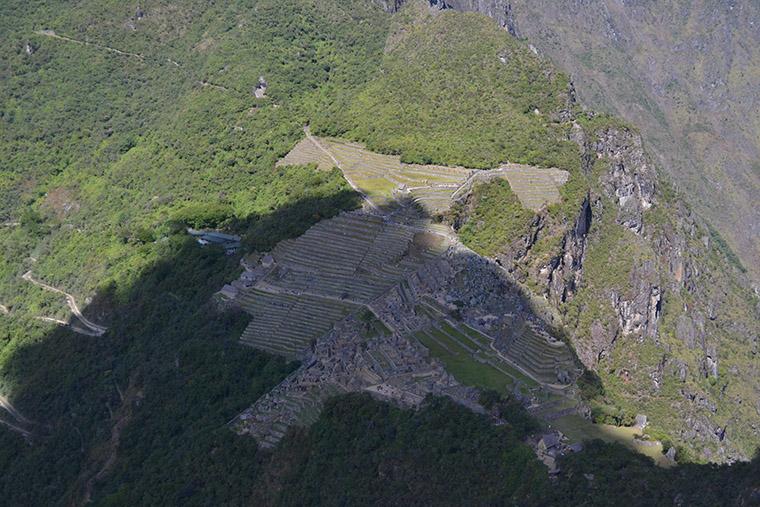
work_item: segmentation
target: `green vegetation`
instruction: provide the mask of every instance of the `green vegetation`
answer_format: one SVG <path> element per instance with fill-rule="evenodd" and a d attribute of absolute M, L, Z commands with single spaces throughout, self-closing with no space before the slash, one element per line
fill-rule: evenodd
<path fill-rule="evenodd" d="M 418 411 L 405 411 L 373 400 L 367 395 L 351 395 L 329 401 L 322 416 L 310 430 L 290 433 L 258 481 L 254 494 L 260 503 L 271 505 L 390 505 L 575 505 L 604 506 L 622 502 L 634 506 L 669 505 L 679 496 L 688 505 L 702 506 L 725 505 L 751 505 L 756 499 L 757 478 L 760 473 L 760 458 L 730 466 L 684 465 L 668 469 L 656 466 L 651 459 L 619 444 L 598 440 L 586 443 L 583 451 L 560 459 L 561 473 L 557 481 L 549 483 L 546 471 L 523 440 L 539 427 L 521 406 L 509 398 L 486 392 L 480 400 L 506 423 L 500 426 L 491 425 L 489 420 L 445 399 L 431 399 Z"/>
<path fill-rule="evenodd" d="M 470 205 L 472 209 L 467 213 L 466 220 L 458 229 L 458 233 L 463 243 L 482 255 L 492 257 L 503 251 L 505 244 L 522 237 L 527 231 L 534 216 L 533 212 L 523 206 L 510 188 L 509 183 L 503 179 L 488 183 L 482 183 L 475 185 Z M 461 223 L 464 212 L 463 204 L 452 208 L 451 216 L 454 223 Z"/>
<path fill-rule="evenodd" d="M 641 238 L 625 227 L 615 223 L 615 210 L 613 206 L 605 206 L 606 212 L 601 221 L 597 226 L 598 230 L 592 237 L 587 252 L 584 267 L 587 280 L 597 288 L 612 288 L 623 291 L 631 285 L 631 275 L 636 266 L 653 259 L 654 255 Z"/>
<path fill-rule="evenodd" d="M 239 274 L 238 258 L 213 247 L 201 248 L 183 233 L 184 226 L 215 227 L 242 234 L 247 248 L 262 251 L 359 202 L 338 171 L 274 164 L 302 138 L 304 124 L 327 135 L 342 135 L 409 162 L 491 167 L 507 160 L 570 170 L 558 221 L 571 221 L 587 188 L 579 175 L 579 153 L 556 118 L 567 103 L 567 79 L 489 22 L 477 16 L 445 13 L 429 18 L 410 9 L 398 17 L 385 53 L 391 17 L 364 0 L 152 1 L 138 20 L 134 6 L 108 0 L 61 3 L 11 1 L 0 6 L 0 303 L 10 311 L 0 314 L 0 390 L 31 422 L 31 442 L 0 425 L 0 499 L 11 505 L 57 505 L 82 503 L 88 498 L 101 505 L 332 504 L 494 504 L 609 503 L 622 497 L 644 505 L 673 499 L 679 491 L 689 503 L 729 503 L 744 494 L 758 474 L 757 461 L 732 468 L 688 467 L 666 474 L 618 447 L 592 444 L 585 453 L 566 459 L 566 478 L 550 490 L 545 471 L 523 442 L 533 425 L 514 403 L 499 411 L 508 424 L 502 427 L 446 400 L 432 399 L 418 412 L 405 411 L 357 395 L 332 401 L 312 430 L 294 430 L 273 454 L 259 451 L 252 439 L 233 435 L 225 423 L 291 372 L 295 365 L 238 344 L 247 316 L 212 305 L 212 293 Z M 520 207 L 507 185 L 482 186 L 481 221 L 469 221 L 469 240 L 485 251 L 496 252 L 498 238 L 518 236 L 533 215 Z M 87 317 L 110 327 L 102 337 L 90 337 L 36 319 L 40 316 L 65 318 L 70 314 L 61 299 L 19 278 L 30 268 L 42 279 L 75 294 Z M 614 357 L 610 370 L 601 374 L 610 404 L 628 413 L 637 393 L 620 378 L 621 365 L 661 360 L 649 342 Z M 437 353 L 456 357 L 458 373 L 478 385 L 503 390 L 512 375 L 442 349 Z M 754 386 L 730 382 L 721 374 L 686 385 L 724 396 L 721 408 Z M 752 308 L 723 277 L 704 281 L 724 296 L 727 318 Z M 605 273 L 604 238 L 594 238 L 589 255 L 602 280 L 622 282 L 621 272 Z M 727 346 L 720 351 L 746 372 L 753 366 L 744 348 Z M 674 301 L 664 309 L 663 328 L 672 337 L 679 314 Z M 674 421 L 672 406 L 651 406 L 660 428 Z M 668 344 L 696 369 L 697 353 L 671 339 Z M 672 402 L 680 386 L 672 375 L 663 381 L 664 398 Z M 261 75 L 268 81 L 267 98 L 255 99 L 251 92 Z M 604 312 L 597 299 L 589 297 L 578 313 Z M 459 340 L 483 347 L 484 341 L 465 329 Z M 371 319 L 364 322 L 366 334 L 388 332 Z M 736 420 L 737 440 L 750 433 L 749 422 Z M 711 252 L 706 262 L 718 274 L 722 259 Z M 43 28 L 88 44 L 45 36 Z M 559 246 L 555 237 L 543 247 L 548 251 Z M 618 255 L 640 252 L 622 245 Z M 142 56 L 121 55 L 106 46 Z"/>
<path fill-rule="evenodd" d="M 630 129 L 633 127 L 618 117 L 605 113 L 597 113 L 583 112 L 576 115 L 576 120 L 584 129 L 588 134 L 593 136 L 600 131 L 612 128 L 626 129 Z"/>
<path fill-rule="evenodd" d="M 358 319 L 362 326 L 360 330 L 362 336 L 368 339 L 377 336 L 389 336 L 392 334 L 391 330 L 368 309 L 365 308 L 358 313 Z M 387 367 L 387 361 L 381 357 L 383 365 Z"/>
<path fill-rule="evenodd" d="M 325 135 L 345 137 L 366 143 L 369 150 L 402 155 L 401 160 L 408 163 L 455 165 L 476 168 L 493 168 L 506 161 L 572 170 L 579 167 L 576 145 L 563 139 L 561 126 L 552 119 L 568 104 L 568 78 L 531 53 L 529 49 L 480 15 L 445 12 L 433 15 L 420 4 L 413 2 L 394 18 L 394 29 L 382 66 L 382 73 L 367 86 L 343 113 L 330 117 L 320 117 L 314 124 L 315 131 Z"/>
<path fill-rule="evenodd" d="M 684 505 L 703 506 L 726 505 L 750 505 L 757 502 L 757 478 L 760 474 L 760 457 L 756 456 L 751 463 L 740 463 L 730 466 L 682 465 L 668 469 L 655 466 L 650 458 L 634 452 L 620 445 L 610 444 L 597 440 L 587 444 L 583 452 L 572 454 L 560 461 L 565 479 L 560 480 L 552 490 L 552 503 L 559 505 L 605 506 L 623 502 L 627 505 L 637 506 L 670 505 L 678 498 Z"/>
<path fill-rule="evenodd" d="M 380 63 L 389 17 L 367 2 L 315 2 L 300 0 L 242 2 L 152 2 L 138 21 L 134 5 L 95 0 L 55 6 L 45 2 L 5 2 L 0 9 L 0 104 L 0 222 L 22 222 L 19 226 L 0 227 L 0 301 L 11 313 L 0 317 L 0 389 L 29 420 L 38 421 L 31 446 L 4 426 L 0 428 L 3 502 L 18 505 L 78 504 L 91 492 L 95 500 L 116 505 L 247 502 L 261 457 L 252 439 L 236 437 L 226 426 L 227 421 L 282 379 L 294 366 L 236 344 L 247 320 L 243 314 L 219 313 L 209 302 L 212 293 L 239 274 L 238 259 L 213 248 L 201 248 L 182 231 L 185 226 L 222 228 L 243 235 L 246 247 L 265 251 L 284 238 L 296 236 L 321 219 L 357 206 L 358 199 L 337 171 L 315 172 L 312 167 L 275 167 L 275 163 L 303 134 L 301 130 L 315 112 L 338 108 L 364 84 Z M 89 318 L 109 326 L 109 332 L 95 340 L 35 319 L 39 315 L 64 319 L 68 313 L 61 299 L 19 279 L 31 267 L 39 278 L 73 293 Z M 257 100 L 251 92 L 261 75 L 268 81 L 267 98 Z M 87 45 L 34 33 L 42 28 L 91 44 Z M 144 56 L 137 58 L 108 51 L 105 46 Z M 95 480 L 110 455 L 116 460 Z"/>
<path fill-rule="evenodd" d="M 435 320 L 435 326 L 418 332 L 413 335 L 416 340 L 427 348 L 431 355 L 442 362 L 450 373 L 463 384 L 495 392 L 503 395 L 517 387 L 530 389 L 538 386 L 537 382 L 525 375 L 499 356 L 491 347 L 491 339 L 463 323 L 454 324 L 441 318 L 432 301 L 418 307 L 418 311 L 423 312 Z"/>
<path fill-rule="evenodd" d="M 246 465 L 256 454 L 254 442 L 236 438 L 225 426 L 226 421 L 279 381 L 294 367 L 280 360 L 246 349 L 235 342 L 247 320 L 242 314 L 217 312 L 208 302 L 212 292 L 237 270 L 235 260 L 214 249 L 201 249 L 186 236 L 173 236 L 164 245 L 164 258 L 146 271 L 118 302 L 113 292 L 102 291 L 88 310 L 98 308 L 100 317 L 108 320 L 110 331 L 96 339 L 79 335 L 66 328 L 40 328 L 22 314 L 3 322 L 3 331 L 14 338 L 3 347 L 3 387 L 20 411 L 38 424 L 33 426 L 34 435 L 29 446 L 8 429 L 1 430 L 3 476 L 0 487 L 5 502 L 18 505 L 53 505 L 84 496 L 87 482 L 111 454 L 117 459 L 103 491 L 119 490 L 118 497 L 128 504 L 166 503 L 192 483 L 198 497 L 213 498 L 217 484 L 247 480 Z M 123 424 L 118 446 L 109 445 L 111 433 Z"/>
<path fill-rule="evenodd" d="M 270 473 L 261 478 L 260 503 L 279 505 L 486 505 L 539 505 L 548 487 L 548 478 L 545 470 L 522 439 L 526 436 L 520 425 L 494 427 L 487 418 L 474 414 L 446 399 L 430 399 L 420 411 L 408 411 L 375 401 L 366 395 L 352 395 L 327 402 L 324 413 L 308 432 L 294 434 L 283 442 L 280 450 L 274 457 Z"/>
<path fill-rule="evenodd" d="M 414 335 L 430 352 L 434 356 L 443 362 L 447 370 L 458 380 L 466 385 L 490 389 L 503 393 L 512 385 L 512 379 L 504 373 L 490 365 L 479 362 L 465 349 L 455 342 L 445 334 L 437 330 L 419 332 Z"/>

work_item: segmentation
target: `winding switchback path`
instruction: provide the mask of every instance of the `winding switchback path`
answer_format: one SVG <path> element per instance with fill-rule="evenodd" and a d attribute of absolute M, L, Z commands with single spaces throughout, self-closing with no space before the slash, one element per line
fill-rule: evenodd
<path fill-rule="evenodd" d="M 107 327 L 102 326 L 94 323 L 85 317 L 80 310 L 73 295 L 35 279 L 32 276 L 32 272 L 28 270 L 22 277 L 23 279 L 40 287 L 46 290 L 65 296 L 68 305 L 74 315 L 91 331 L 93 336 L 101 336 L 107 331 Z M 72 326 L 72 329 L 77 330 L 79 329 Z M 83 333 L 88 335 L 91 333 Z"/>

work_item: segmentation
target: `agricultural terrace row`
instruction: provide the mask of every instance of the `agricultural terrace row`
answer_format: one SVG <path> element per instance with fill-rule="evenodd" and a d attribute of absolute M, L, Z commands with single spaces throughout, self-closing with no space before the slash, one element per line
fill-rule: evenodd
<path fill-rule="evenodd" d="M 430 318 L 432 325 L 414 334 L 415 338 L 446 365 L 447 369 L 464 384 L 504 391 L 504 387 L 516 384 L 534 388 L 538 383 L 551 385 L 564 384 L 562 377 L 568 376 L 576 370 L 575 362 L 572 353 L 565 343 L 551 339 L 524 322 L 511 331 L 511 336 L 506 345 L 496 348 L 494 339 L 471 327 L 450 317 L 448 311 L 430 298 L 425 298 L 416 309 Z"/>
<path fill-rule="evenodd" d="M 239 297 L 240 305 L 253 317 L 242 338 L 243 342 L 268 351 L 292 357 L 300 356 L 315 339 L 324 334 L 339 320 L 380 296 L 426 262 L 444 252 L 448 245 L 442 236 L 416 231 L 408 227 L 384 221 L 382 217 L 361 213 L 345 213 L 335 218 L 319 222 L 300 237 L 279 243 L 272 253 L 274 264 L 268 274 L 253 287 L 243 291 Z"/>
<path fill-rule="evenodd" d="M 277 165 L 303 165 L 314 163 L 321 170 L 328 170 L 337 164 L 347 179 L 368 196 L 371 201 L 381 207 L 391 206 L 400 196 L 407 196 L 420 205 L 432 216 L 449 210 L 453 196 L 461 196 L 471 180 L 505 178 L 524 206 L 535 211 L 547 204 L 559 202 L 560 198 L 559 188 L 568 180 L 569 173 L 563 170 L 508 163 L 496 169 L 488 171 L 479 171 L 462 168 L 431 165 L 405 164 L 396 156 L 379 154 L 366 149 L 360 144 L 331 139 L 308 136 L 300 141 Z"/>

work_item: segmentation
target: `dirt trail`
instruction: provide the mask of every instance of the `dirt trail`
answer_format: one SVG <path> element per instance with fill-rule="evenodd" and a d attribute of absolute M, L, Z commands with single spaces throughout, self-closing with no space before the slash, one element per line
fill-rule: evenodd
<path fill-rule="evenodd" d="M 77 317 L 89 330 L 92 334 L 92 336 L 101 336 L 106 332 L 108 328 L 94 323 L 84 316 L 77 305 L 74 297 L 70 294 L 57 288 L 51 286 L 33 278 L 30 270 L 22 276 L 23 279 L 40 287 L 46 290 L 65 296 L 68 305 L 73 315 Z M 77 330 L 77 327 L 72 326 L 72 329 Z M 43 318 L 47 320 L 48 318 Z"/>
<path fill-rule="evenodd" d="M 144 62 L 144 58 L 142 55 L 121 50 L 100 44 L 84 41 L 61 35 L 56 34 L 56 32 L 52 30 L 39 30 L 34 32 L 35 34 L 70 42 L 76 43 L 82 45 L 96 47 L 111 52 L 125 56 L 134 57 Z"/>
<path fill-rule="evenodd" d="M 3 425 L 27 438 L 33 434 L 28 428 L 28 427 L 33 425 L 34 423 L 22 415 L 5 396 L 0 395 L 0 409 L 5 411 L 13 420 L 9 420 L 0 411 L 0 424 Z"/>
<path fill-rule="evenodd" d="M 53 323 L 63 326 L 67 326 L 69 324 L 68 322 L 61 319 L 59 319 L 51 317 L 41 316 L 37 316 L 36 319 L 41 321 Z"/>
<path fill-rule="evenodd" d="M 30 420 L 23 416 L 12 404 L 6 396 L 0 395 L 0 407 L 6 411 L 11 415 L 19 422 L 25 424 L 34 424 Z"/>
<path fill-rule="evenodd" d="M 222 91 L 229 91 L 229 89 L 223 86 L 215 84 L 205 80 L 203 80 L 198 83 L 203 87 L 206 87 L 219 90 Z"/>
<path fill-rule="evenodd" d="M 375 211 L 380 211 L 379 207 L 360 189 L 354 184 L 344 171 L 342 166 L 335 156 L 327 149 L 315 138 L 311 134 L 308 126 L 304 127 L 304 132 L 307 138 L 319 149 L 329 156 L 337 168 L 338 167 L 343 173 L 344 177 L 354 191 L 358 193 L 367 204 Z"/>

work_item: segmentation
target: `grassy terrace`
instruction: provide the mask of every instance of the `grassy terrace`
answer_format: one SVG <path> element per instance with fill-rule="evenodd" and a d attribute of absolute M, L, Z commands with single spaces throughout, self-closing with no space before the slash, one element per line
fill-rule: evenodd
<path fill-rule="evenodd" d="M 298 238 L 279 243 L 272 252 L 277 265 L 259 287 L 244 292 L 240 297 L 241 307 L 253 317 L 242 337 L 243 343 L 290 358 L 300 356 L 313 341 L 328 332 L 337 321 L 378 297 L 416 270 L 425 262 L 441 253 L 446 245 L 437 238 L 433 242 L 425 235 L 395 224 L 384 223 L 381 217 L 358 213 L 347 213 L 332 219 L 319 222 Z M 378 333 L 389 333 L 379 322 L 374 325 Z"/>
<path fill-rule="evenodd" d="M 328 171 L 334 167 L 334 163 L 327 153 L 323 151 L 308 138 L 304 138 L 283 158 L 276 163 L 276 166 L 303 165 L 307 165 L 313 163 L 317 164 L 319 170 Z"/>
<path fill-rule="evenodd" d="M 512 190 L 524 206 L 535 211 L 540 209 L 545 205 L 559 202 L 561 198 L 559 190 L 562 185 L 567 182 L 569 175 L 567 171 L 556 169 L 545 169 L 523 165 L 511 164 L 505 167 L 505 176 Z"/>
<path fill-rule="evenodd" d="M 517 381 L 529 386 L 537 386 L 536 379 L 543 383 L 553 384 L 557 382 L 557 367 L 572 373 L 575 369 L 574 357 L 566 345 L 562 342 L 550 343 L 525 323 L 508 349 L 505 355 L 511 362 L 530 374 L 531 378 L 502 359 L 491 347 L 492 339 L 464 323 L 452 321 L 449 317 L 449 310 L 431 298 L 425 298 L 416 309 L 434 321 L 434 327 L 418 338 L 432 353 L 446 364 L 452 363 L 450 371 L 463 382 L 478 386 L 477 377 L 473 380 L 472 373 L 484 368 L 484 363 L 494 367 L 510 378 L 512 382 Z"/>
<path fill-rule="evenodd" d="M 575 363 L 571 352 L 567 346 L 563 343 L 550 344 L 545 338 L 539 335 L 528 326 L 525 326 L 522 331 L 510 345 L 507 351 L 507 356 L 542 382 L 557 383 L 556 369 L 561 368 L 570 372 L 575 370 Z"/>
<path fill-rule="evenodd" d="M 492 389 L 503 392 L 518 384 L 529 388 L 536 387 L 537 383 L 501 359 L 490 346 L 491 342 L 490 338 L 462 323 L 454 323 L 443 318 L 439 311 L 427 303 L 419 306 L 420 310 L 436 320 L 431 328 L 419 331 L 413 335 L 435 357 L 443 362 L 449 372 L 464 384 L 482 388 Z"/>
<path fill-rule="evenodd" d="M 443 336 L 434 336 L 431 332 L 423 331 L 414 334 L 415 338 L 427 348 L 433 356 L 441 360 L 449 372 L 461 382 L 467 385 L 484 388 L 493 389 L 500 392 L 506 391 L 513 383 L 512 379 L 491 365 L 479 363 L 465 350 Z"/>
<path fill-rule="evenodd" d="M 375 203 L 382 206 L 392 203 L 395 193 L 405 188 L 409 190 L 413 199 L 431 213 L 438 213 L 449 208 L 451 195 L 465 181 L 472 171 L 458 167 L 411 164 L 403 164 L 398 156 L 385 155 L 369 151 L 359 144 L 345 142 L 333 139 L 317 138 L 317 142 L 331 153 L 340 164 L 345 176 L 364 192 Z M 279 161 L 277 165 L 302 165 L 316 163 L 321 170 L 328 170 L 335 165 L 333 160 L 310 139 L 303 139 L 284 158 Z"/>

